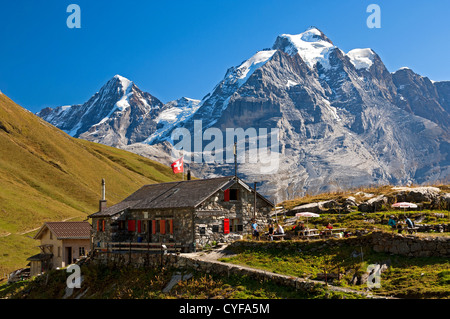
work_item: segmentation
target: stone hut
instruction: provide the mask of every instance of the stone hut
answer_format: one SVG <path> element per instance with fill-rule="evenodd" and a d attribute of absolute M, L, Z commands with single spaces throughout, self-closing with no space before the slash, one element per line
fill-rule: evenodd
<path fill-rule="evenodd" d="M 242 238 L 243 235 L 251 233 L 251 222 L 254 217 L 260 227 L 267 225 L 270 212 L 275 205 L 236 176 L 223 177 L 182 181 L 145 185 L 122 201 L 110 207 L 106 207 L 106 199 L 100 200 L 99 211 L 91 215 L 92 221 L 92 230 L 93 248 L 104 249 L 111 243 L 125 242 L 132 243 L 180 243 L 182 252 L 190 252 L 215 242 L 228 242 Z"/>

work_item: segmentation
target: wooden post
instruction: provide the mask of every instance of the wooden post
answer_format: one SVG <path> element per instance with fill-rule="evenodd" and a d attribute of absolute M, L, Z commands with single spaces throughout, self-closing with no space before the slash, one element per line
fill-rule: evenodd
<path fill-rule="evenodd" d="M 257 182 L 254 182 L 254 215 L 253 217 L 256 223 L 256 205 L 257 197 L 256 188 Z"/>
<path fill-rule="evenodd" d="M 129 264 L 131 264 L 131 241 L 130 239 L 129 246 Z"/>
<path fill-rule="evenodd" d="M 160 236 L 160 252 L 161 258 L 160 256 L 161 265 L 161 269 L 163 265 L 163 260 L 162 245 L 162 240 Z"/>

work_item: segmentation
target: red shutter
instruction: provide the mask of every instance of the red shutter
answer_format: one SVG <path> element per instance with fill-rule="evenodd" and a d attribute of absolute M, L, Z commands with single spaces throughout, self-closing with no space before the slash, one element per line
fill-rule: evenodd
<path fill-rule="evenodd" d="M 102 230 L 104 233 L 105 229 L 105 220 L 102 220 Z"/>
<path fill-rule="evenodd" d="M 100 225 L 99 227 L 100 223 L 100 220 L 97 220 L 97 231 L 98 233 L 100 229 Z"/>
<path fill-rule="evenodd" d="M 173 226 L 173 220 L 170 220 L 170 234 L 173 234 L 173 229 L 174 231 Z"/>
<path fill-rule="evenodd" d="M 135 231 L 136 229 L 135 224 L 135 220 L 128 220 L 128 231 Z"/>
<path fill-rule="evenodd" d="M 156 234 L 156 220 L 153 220 L 151 221 L 152 225 L 152 234 Z"/>
<path fill-rule="evenodd" d="M 224 201 L 229 201 L 230 199 L 230 191 L 231 190 L 227 189 L 224 191 Z"/>
<path fill-rule="evenodd" d="M 138 220 L 138 233 L 141 233 L 141 220 Z"/>
<path fill-rule="evenodd" d="M 165 220 L 161 220 L 160 223 L 160 232 L 161 234 L 165 234 L 166 229 L 165 228 Z"/>
<path fill-rule="evenodd" d="M 224 234 L 228 234 L 230 231 L 230 223 L 229 219 L 224 219 Z"/>

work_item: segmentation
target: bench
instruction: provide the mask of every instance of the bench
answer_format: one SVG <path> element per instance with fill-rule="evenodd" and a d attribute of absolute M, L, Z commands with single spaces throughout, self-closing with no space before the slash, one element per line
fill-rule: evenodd
<path fill-rule="evenodd" d="M 402 228 L 402 230 L 406 230 L 407 231 L 411 234 L 413 233 L 417 233 L 417 229 L 418 231 L 419 227 L 411 227 L 413 228 L 407 227 L 409 228 Z"/>
<path fill-rule="evenodd" d="M 276 238 L 280 238 L 278 239 L 284 240 L 284 237 L 287 235 L 285 234 L 275 234 L 271 236 L 274 238 L 274 239 Z"/>
<path fill-rule="evenodd" d="M 285 238 L 286 234 L 276 234 L 270 235 L 267 233 L 265 234 L 270 241 L 271 237 L 273 240 L 277 239 L 284 240 L 284 236 Z"/>
<path fill-rule="evenodd" d="M 420 228 L 418 227 L 404 227 L 400 228 L 393 228 L 393 231 L 397 230 L 399 232 L 397 233 L 402 233 L 404 231 L 408 232 L 410 234 L 417 233 L 417 230 Z"/>

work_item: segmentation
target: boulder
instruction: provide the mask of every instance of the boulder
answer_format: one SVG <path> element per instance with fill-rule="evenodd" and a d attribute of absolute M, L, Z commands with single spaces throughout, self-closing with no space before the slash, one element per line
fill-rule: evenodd
<path fill-rule="evenodd" d="M 349 196 L 346 200 L 345 198 L 344 205 L 347 206 L 357 206 L 357 203 L 355 197 L 351 196 Z"/>
<path fill-rule="evenodd" d="M 415 203 L 430 202 L 435 202 L 439 197 L 440 189 L 436 187 L 393 187 L 391 190 L 396 191 L 395 196 L 398 202 L 411 202 Z"/>
<path fill-rule="evenodd" d="M 323 201 L 314 203 L 304 204 L 293 208 L 292 210 L 294 213 L 305 212 L 319 213 L 325 211 L 323 210 L 334 208 L 337 204 L 337 202 L 333 200 L 329 200 L 327 201 Z"/>
<path fill-rule="evenodd" d="M 442 194 L 440 197 L 441 208 L 444 209 L 450 209 L 450 193 L 444 193 L 446 194 Z"/>
<path fill-rule="evenodd" d="M 370 199 L 358 205 L 358 210 L 362 212 L 372 212 L 377 210 L 381 210 L 383 205 L 386 205 L 388 202 L 388 198 L 383 195 L 378 196 Z"/>

